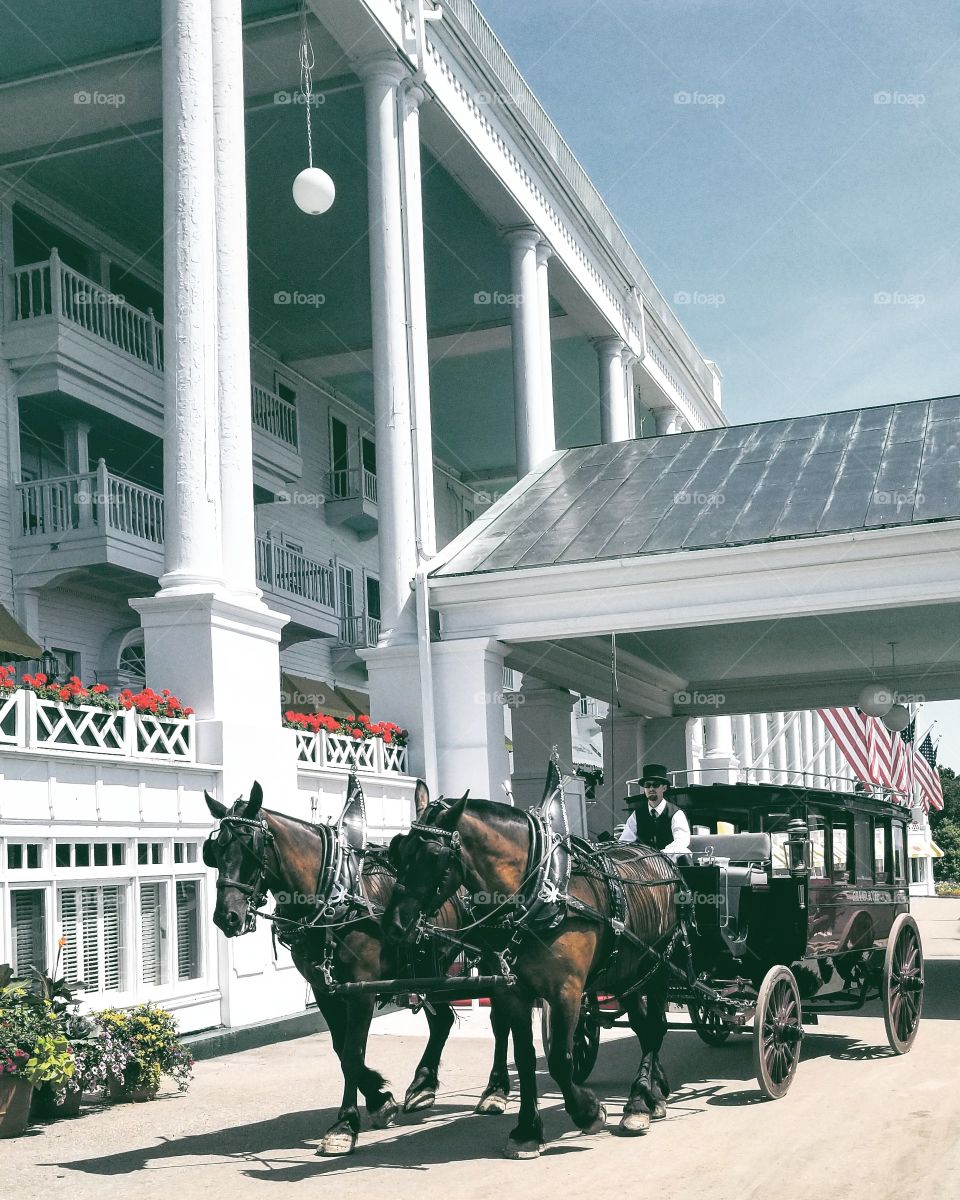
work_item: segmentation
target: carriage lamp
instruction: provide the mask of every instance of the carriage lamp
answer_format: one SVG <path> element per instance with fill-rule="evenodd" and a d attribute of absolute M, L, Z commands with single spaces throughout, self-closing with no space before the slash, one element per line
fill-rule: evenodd
<path fill-rule="evenodd" d="M 801 818 L 795 818 L 787 824 L 787 858 L 791 875 L 795 877 L 802 877 L 811 873 L 811 845 L 810 832 L 806 821 Z"/>

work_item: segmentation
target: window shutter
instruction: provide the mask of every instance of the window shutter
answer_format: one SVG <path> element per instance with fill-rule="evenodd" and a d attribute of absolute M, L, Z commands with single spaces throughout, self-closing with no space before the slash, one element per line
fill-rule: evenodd
<path fill-rule="evenodd" d="M 99 889 L 102 900 L 103 991 L 119 991 L 122 986 L 123 916 L 122 893 L 120 886 L 113 885 Z"/>
<path fill-rule="evenodd" d="M 81 938 L 83 973 L 82 977 L 88 988 L 95 991 L 104 990 L 100 966 L 100 951 L 98 889 L 94 887 L 79 888 Z"/>
<path fill-rule="evenodd" d="M 158 985 L 164 982 L 164 957 L 165 889 L 163 883 L 140 881 L 140 914 L 142 953 L 141 976 L 144 985 Z"/>
<path fill-rule="evenodd" d="M 66 940 L 62 958 L 64 978 L 70 983 L 83 982 L 87 990 L 93 992 L 119 991 L 122 987 L 123 951 L 123 888 L 114 886 L 61 889 L 58 898 L 59 919 L 61 934 Z"/>
<path fill-rule="evenodd" d="M 65 941 L 62 954 L 63 976 L 68 983 L 87 982 L 81 978 L 79 967 L 81 948 L 81 935 L 78 917 L 78 891 L 73 889 L 60 890 L 58 898 L 60 932 Z"/>
<path fill-rule="evenodd" d="M 12 892 L 12 962 L 16 976 L 24 975 L 30 966 L 45 968 L 44 895 L 39 890 L 17 890 Z"/>
<path fill-rule="evenodd" d="M 176 883 L 177 927 L 177 963 L 179 980 L 199 979 L 200 971 L 199 885 L 197 881 L 184 881 Z"/>

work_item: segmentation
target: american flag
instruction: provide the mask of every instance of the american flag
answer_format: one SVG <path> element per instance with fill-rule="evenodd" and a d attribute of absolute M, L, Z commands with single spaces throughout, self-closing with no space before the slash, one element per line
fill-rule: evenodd
<path fill-rule="evenodd" d="M 941 782 L 937 765 L 937 756 L 935 748 L 928 733 L 919 746 L 914 757 L 914 772 L 921 802 L 926 809 L 934 808 L 940 810 L 944 806 Z"/>
<path fill-rule="evenodd" d="M 836 743 L 841 753 L 860 780 L 910 795 L 910 756 L 901 735 L 889 731 L 878 718 L 868 716 L 855 707 L 816 710 Z"/>

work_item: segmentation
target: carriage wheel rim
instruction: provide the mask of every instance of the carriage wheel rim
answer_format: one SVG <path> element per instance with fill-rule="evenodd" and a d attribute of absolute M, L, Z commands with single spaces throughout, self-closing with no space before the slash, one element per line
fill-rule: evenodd
<path fill-rule="evenodd" d="M 788 1082 L 795 1070 L 799 1055 L 800 1038 L 797 1034 L 800 1027 L 800 1013 L 795 994 L 788 980 L 780 979 L 772 986 L 761 1033 L 764 1062 L 772 1084 L 778 1088 Z"/>
<path fill-rule="evenodd" d="M 921 1007 L 924 982 L 918 940 L 913 929 L 907 924 L 900 934 L 893 952 L 888 993 L 888 1005 L 892 1022 L 897 1038 L 902 1042 L 906 1042 L 917 1027 Z"/>

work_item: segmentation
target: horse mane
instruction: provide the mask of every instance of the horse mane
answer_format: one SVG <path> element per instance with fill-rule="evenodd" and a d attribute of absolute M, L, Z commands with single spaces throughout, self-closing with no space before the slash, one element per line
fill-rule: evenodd
<path fill-rule="evenodd" d="M 494 818 L 507 824 L 512 823 L 519 824 L 526 828 L 524 811 L 502 802 L 482 798 L 464 797 L 453 803 L 438 819 L 435 824 L 438 828 L 453 831 L 468 808 L 471 814 L 487 819 Z"/>

